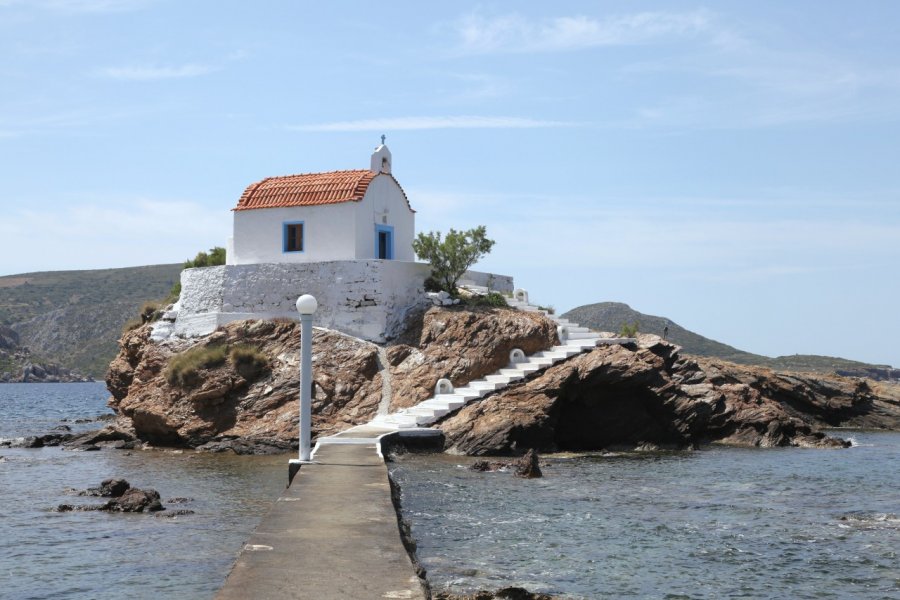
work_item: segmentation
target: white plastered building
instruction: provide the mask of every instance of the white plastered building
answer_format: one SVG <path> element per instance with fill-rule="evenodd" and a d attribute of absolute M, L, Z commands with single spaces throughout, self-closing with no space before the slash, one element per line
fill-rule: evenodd
<path fill-rule="evenodd" d="M 415 212 L 411 207 L 405 193 L 391 172 L 392 158 L 389 149 L 383 143 L 371 154 L 370 169 L 336 171 L 266 178 L 247 187 L 233 211 L 233 236 L 228 240 L 227 265 L 240 265 L 274 263 L 302 263 L 345 260 L 380 259 L 413 262 L 415 258 L 412 248 L 415 226 Z"/>

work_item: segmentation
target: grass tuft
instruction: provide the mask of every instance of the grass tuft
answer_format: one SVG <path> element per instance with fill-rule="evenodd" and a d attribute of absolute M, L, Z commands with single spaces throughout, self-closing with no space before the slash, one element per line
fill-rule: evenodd
<path fill-rule="evenodd" d="M 265 353 L 251 345 L 242 344 L 232 347 L 228 355 L 230 361 L 238 373 L 246 380 L 252 380 L 269 368 L 269 360 Z"/>
<path fill-rule="evenodd" d="M 219 366 L 225 363 L 228 351 L 224 345 L 212 345 L 203 347 L 195 347 L 171 357 L 165 372 L 165 377 L 169 384 L 184 387 L 193 386 L 200 382 L 199 370 Z"/>

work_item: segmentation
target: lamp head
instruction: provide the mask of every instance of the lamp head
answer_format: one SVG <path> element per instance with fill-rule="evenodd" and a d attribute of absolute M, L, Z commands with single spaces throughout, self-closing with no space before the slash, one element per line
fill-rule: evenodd
<path fill-rule="evenodd" d="M 301 315 L 309 315 L 314 314 L 318 306 L 317 300 L 311 295 L 305 294 L 299 297 L 296 303 L 296 308 Z"/>

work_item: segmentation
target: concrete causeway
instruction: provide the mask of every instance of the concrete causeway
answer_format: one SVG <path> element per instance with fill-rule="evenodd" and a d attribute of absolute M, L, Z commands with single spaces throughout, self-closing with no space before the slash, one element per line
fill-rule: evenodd
<path fill-rule="evenodd" d="M 376 451 L 376 434 L 387 432 L 374 430 L 366 432 L 364 441 L 358 434 L 344 443 L 325 444 L 318 448 L 312 464 L 302 465 L 289 488 L 283 492 L 246 543 L 224 585 L 215 597 L 219 600 L 245 600 L 304 599 L 327 600 L 424 599 L 425 595 L 414 568 L 401 540 L 396 512 L 392 503 L 387 467 Z"/>

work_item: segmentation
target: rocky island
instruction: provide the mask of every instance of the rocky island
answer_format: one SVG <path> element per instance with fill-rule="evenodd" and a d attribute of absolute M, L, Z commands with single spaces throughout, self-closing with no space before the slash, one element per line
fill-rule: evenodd
<path fill-rule="evenodd" d="M 436 425 L 443 432 L 445 451 L 475 455 L 520 454 L 531 448 L 544 452 L 567 450 L 690 448 L 712 443 L 751 446 L 841 447 L 848 443 L 822 432 L 827 427 L 900 428 L 900 395 L 894 387 L 856 378 L 787 373 L 682 354 L 679 348 L 652 335 L 641 335 L 636 344 L 601 346 L 541 371 L 448 415 Z M 148 324 L 125 334 L 107 376 L 111 406 L 119 418 L 114 426 L 149 444 L 246 453 L 284 452 L 296 447 L 299 325 L 287 320 L 233 322 L 204 337 L 153 342 Z M 437 380 L 446 377 L 459 386 L 504 366 L 513 347 L 529 354 L 550 347 L 558 341 L 555 324 L 543 315 L 506 308 L 432 307 L 409 318 L 405 332 L 390 344 L 378 345 L 331 330 L 314 330 L 313 436 L 326 435 L 369 420 L 380 412 L 411 406 L 429 397 Z M 195 348 L 218 348 L 222 359 L 199 365 L 186 381 L 171 377 L 170 362 Z M 233 356 L 232 349 L 250 347 L 261 357 L 251 369 Z"/>

